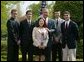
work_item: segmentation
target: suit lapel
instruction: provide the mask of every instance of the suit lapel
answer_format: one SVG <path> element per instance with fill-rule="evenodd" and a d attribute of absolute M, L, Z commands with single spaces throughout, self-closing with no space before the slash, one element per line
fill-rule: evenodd
<path fill-rule="evenodd" d="M 24 22 L 26 28 L 28 29 L 29 25 L 30 24 L 26 21 L 28 20 L 25 20 L 25 24 Z"/>
<path fill-rule="evenodd" d="M 48 24 L 47 25 L 49 29 L 51 25 L 51 20 L 49 18 L 48 20 Z"/>
<path fill-rule="evenodd" d="M 71 22 L 72 24 L 71 20 L 69 23 L 68 30 L 72 29 L 71 28 Z"/>
<path fill-rule="evenodd" d="M 65 21 L 63 24 L 63 29 L 66 30 L 65 25 Z"/>
<path fill-rule="evenodd" d="M 71 25 L 71 20 L 68 27 L 68 29 L 69 29 Z"/>

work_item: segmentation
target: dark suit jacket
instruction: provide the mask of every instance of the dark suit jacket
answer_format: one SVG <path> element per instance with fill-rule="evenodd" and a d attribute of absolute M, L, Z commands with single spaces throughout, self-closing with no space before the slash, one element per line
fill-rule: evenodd
<path fill-rule="evenodd" d="M 7 61 L 18 61 L 18 52 L 19 48 L 18 50 L 19 46 L 18 47 L 17 43 L 19 39 L 19 25 L 17 21 L 13 18 L 11 17 L 7 22 L 7 30 L 8 34 L 7 45 Z"/>
<path fill-rule="evenodd" d="M 17 21 L 16 22 L 14 18 L 10 18 L 7 22 L 7 26 L 8 36 L 8 46 L 12 46 L 17 45 L 17 41 L 19 40 L 19 25 Z"/>
<path fill-rule="evenodd" d="M 26 19 L 20 22 L 20 34 L 21 46 L 27 47 L 31 45 L 32 45 L 32 33 L 33 27 L 33 23 L 32 21 L 30 25 L 27 21 L 27 19 Z"/>
<path fill-rule="evenodd" d="M 70 21 L 69 26 L 66 30 L 65 27 L 65 23 L 64 21 L 61 25 L 62 38 L 62 47 L 65 48 L 66 43 L 69 49 L 72 49 L 76 48 L 76 41 L 78 37 L 78 27 L 76 23 L 72 21 Z"/>
<path fill-rule="evenodd" d="M 48 26 L 47 26 L 51 31 L 52 29 L 55 30 L 55 24 L 53 19 L 49 19 L 48 22 Z M 47 45 L 49 47 L 53 46 L 52 45 L 53 40 L 52 39 L 53 34 L 54 30 L 53 32 L 49 32 L 49 41 Z"/>

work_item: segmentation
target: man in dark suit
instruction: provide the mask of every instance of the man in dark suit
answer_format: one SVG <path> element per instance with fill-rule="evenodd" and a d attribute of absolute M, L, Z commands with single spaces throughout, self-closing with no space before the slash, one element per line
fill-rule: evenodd
<path fill-rule="evenodd" d="M 19 43 L 20 45 L 19 36 L 19 25 L 17 21 L 16 20 L 17 14 L 17 10 L 16 9 L 12 9 L 11 12 L 11 18 L 7 21 L 7 25 L 8 37 L 7 46 L 8 44 L 8 48 L 7 52 L 8 50 L 7 55 L 7 61 L 18 61 L 18 55 L 19 51 L 18 53 L 19 49 Z"/>
<path fill-rule="evenodd" d="M 52 40 L 52 35 L 54 31 L 55 27 L 54 20 L 49 18 L 48 17 L 48 13 L 49 13 L 47 8 L 43 8 L 42 11 L 42 15 L 40 17 L 44 19 L 44 24 L 46 24 L 47 29 L 48 27 L 49 35 L 49 40 L 47 45 L 44 50 L 45 52 L 44 53 L 45 57 L 45 61 L 51 61 L 51 52 Z M 37 22 L 36 20 L 35 24 L 37 25 L 38 20 Z"/>
<path fill-rule="evenodd" d="M 55 31 L 53 35 L 53 39 L 52 52 L 52 61 L 56 61 L 57 57 L 57 53 L 58 55 L 59 62 L 60 61 L 62 61 L 62 47 L 61 34 L 61 24 L 62 22 L 63 24 L 64 20 L 60 18 L 60 11 L 57 11 L 53 14 L 55 14 L 55 28 L 56 26 Z"/>
<path fill-rule="evenodd" d="M 20 22 L 20 33 L 21 47 L 22 57 L 22 61 L 26 61 L 27 59 L 26 55 L 27 55 L 28 52 L 28 60 L 31 61 L 33 60 L 32 52 L 31 48 L 32 50 L 31 46 L 32 48 L 32 32 L 33 28 L 32 25 L 33 27 L 32 22 L 32 12 L 33 11 L 30 10 L 26 11 L 26 19 Z"/>
<path fill-rule="evenodd" d="M 78 39 L 78 28 L 77 24 L 70 19 L 70 12 L 69 11 L 65 11 L 63 15 L 64 15 L 65 23 L 64 21 L 61 25 L 62 38 L 62 42 L 63 54 L 63 61 L 76 61 L 76 42 Z"/>

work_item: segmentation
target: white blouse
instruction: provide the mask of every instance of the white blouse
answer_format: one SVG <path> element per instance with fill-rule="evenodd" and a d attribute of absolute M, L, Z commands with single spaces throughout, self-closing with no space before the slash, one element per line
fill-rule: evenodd
<path fill-rule="evenodd" d="M 32 35 L 33 41 L 33 45 L 37 47 L 37 46 L 41 45 L 42 42 L 43 44 L 43 46 L 47 46 L 48 41 L 49 37 L 48 32 L 46 29 L 47 28 L 43 28 L 35 27 L 33 29 Z"/>

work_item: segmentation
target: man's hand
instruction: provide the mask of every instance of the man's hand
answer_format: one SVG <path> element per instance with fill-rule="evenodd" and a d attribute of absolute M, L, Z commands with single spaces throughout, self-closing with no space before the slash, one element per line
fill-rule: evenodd
<path fill-rule="evenodd" d="M 18 40 L 17 43 L 17 45 L 20 45 L 20 42 L 22 41 Z"/>
<path fill-rule="evenodd" d="M 50 29 L 46 28 L 47 31 L 50 31 L 48 30 Z"/>
<path fill-rule="evenodd" d="M 56 37 L 55 36 L 55 41 L 58 42 L 59 42 L 59 39 Z"/>
<path fill-rule="evenodd" d="M 43 46 L 42 49 L 44 49 L 48 46 Z"/>
<path fill-rule="evenodd" d="M 46 46 L 44 46 L 40 45 L 39 47 L 38 45 L 39 49 L 45 49 Z"/>
<path fill-rule="evenodd" d="M 40 45 L 37 47 L 40 49 L 43 47 Z"/>

